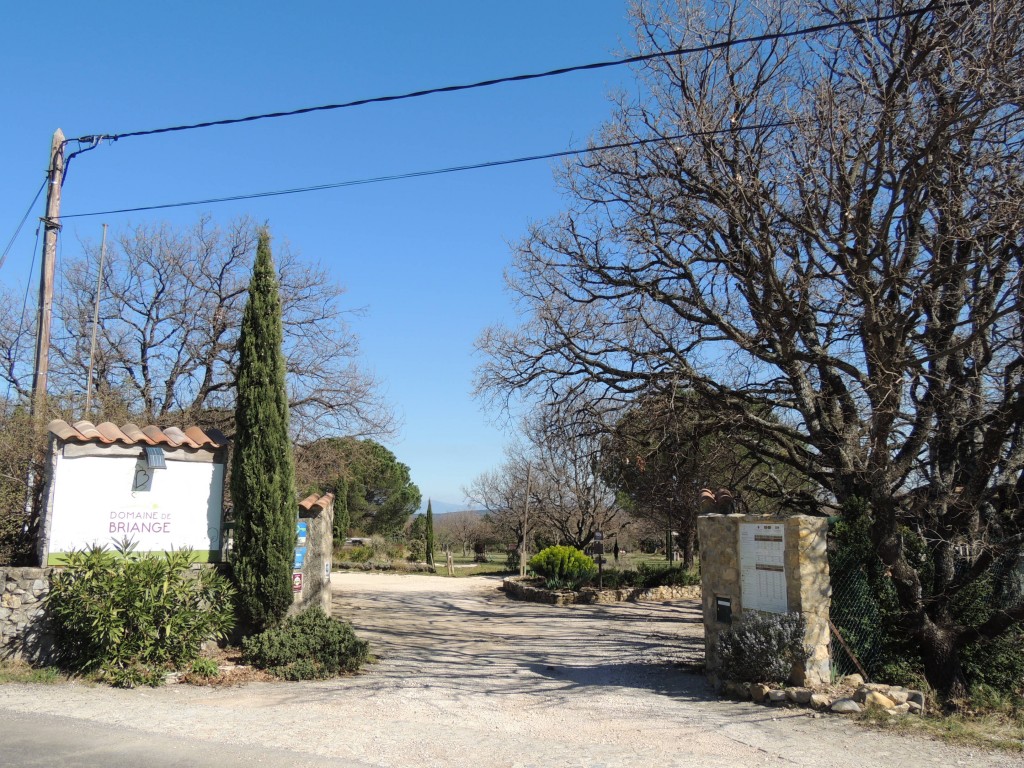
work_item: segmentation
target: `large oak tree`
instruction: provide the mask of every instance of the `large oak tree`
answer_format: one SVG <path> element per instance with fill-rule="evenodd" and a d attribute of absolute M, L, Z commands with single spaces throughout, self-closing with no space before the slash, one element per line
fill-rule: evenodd
<path fill-rule="evenodd" d="M 1003 634 L 1024 619 L 1024 603 L 1007 588 L 1024 542 L 1024 374 L 1021 267 L 1024 256 L 1024 112 L 1024 2 L 928 3 L 897 0 L 792 3 L 682 0 L 637 4 L 636 37 L 646 53 L 693 47 L 699 52 L 650 59 L 640 66 L 638 95 L 624 95 L 595 144 L 620 146 L 591 152 L 567 167 L 560 181 L 571 202 L 563 215 L 534 227 L 517 247 L 508 280 L 527 317 L 518 328 L 490 328 L 479 342 L 490 358 L 480 370 L 479 388 L 501 398 L 515 392 L 566 404 L 582 397 L 627 402 L 634 396 L 683 388 L 738 422 L 751 449 L 802 474 L 818 493 L 791 500 L 805 509 L 865 502 L 873 546 L 898 595 L 902 627 L 922 648 L 928 681 L 947 693 L 963 689 L 960 651 Z M 964 623 L 952 610 L 957 594 L 983 583 L 992 591 L 991 611 L 979 622 Z M 790 36 L 778 34 L 817 24 L 818 32 Z M 725 44 L 755 34 L 768 36 L 757 43 Z"/>

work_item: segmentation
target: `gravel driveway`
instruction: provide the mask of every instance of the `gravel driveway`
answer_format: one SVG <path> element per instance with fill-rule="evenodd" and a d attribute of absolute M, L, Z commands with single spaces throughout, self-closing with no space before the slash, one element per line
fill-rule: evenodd
<path fill-rule="evenodd" d="M 135 738 L 151 733 L 155 740 L 234 745 L 239 750 L 269 749 L 261 763 L 275 765 L 540 767 L 545 766 L 701 766 L 774 765 L 862 767 L 866 765 L 1019 766 L 1019 756 L 985 754 L 866 730 L 834 715 L 813 720 L 805 710 L 787 710 L 712 699 L 701 678 L 685 670 L 703 655 L 699 608 L 696 602 L 558 607 L 508 601 L 497 589 L 499 580 L 481 577 L 450 579 L 436 577 L 335 573 L 335 613 L 351 620 L 380 661 L 355 678 L 296 684 L 259 683 L 227 690 L 182 686 L 126 691 L 80 685 L 0 687 L 0 723 L 59 716 Z"/>

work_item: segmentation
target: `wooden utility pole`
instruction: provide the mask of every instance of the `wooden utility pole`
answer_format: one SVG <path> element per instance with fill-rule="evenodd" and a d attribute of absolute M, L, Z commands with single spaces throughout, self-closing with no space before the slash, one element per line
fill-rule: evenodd
<path fill-rule="evenodd" d="M 520 551 L 519 564 L 520 577 L 525 577 L 526 571 L 527 539 L 529 502 L 531 490 L 531 475 L 532 465 L 527 463 L 526 492 L 523 511 L 523 525 Z"/>
<path fill-rule="evenodd" d="M 53 135 L 50 154 L 48 178 L 46 215 L 43 219 L 44 231 L 37 323 L 37 337 L 32 395 L 31 415 L 38 426 L 46 415 L 47 383 L 54 280 L 58 233 L 60 229 L 60 200 L 65 166 L 64 149 L 65 140 L 63 132 L 58 128 Z"/>

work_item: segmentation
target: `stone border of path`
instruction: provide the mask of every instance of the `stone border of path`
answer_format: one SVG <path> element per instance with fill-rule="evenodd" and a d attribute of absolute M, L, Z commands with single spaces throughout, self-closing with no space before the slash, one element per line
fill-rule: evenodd
<path fill-rule="evenodd" d="M 838 680 L 831 693 L 821 690 L 803 687 L 789 687 L 782 689 L 774 689 L 764 684 L 725 682 L 720 691 L 726 697 L 771 705 L 795 705 L 842 714 L 858 713 L 865 709 L 880 709 L 893 716 L 912 714 L 925 714 L 925 695 L 920 691 L 878 683 L 865 683 L 860 675 L 854 674 Z"/>
<path fill-rule="evenodd" d="M 525 601 L 556 605 L 589 604 L 603 604 L 630 601 L 638 602 L 645 601 L 652 602 L 687 599 L 694 600 L 701 600 L 701 586 L 665 586 L 646 589 L 638 588 L 609 589 L 599 590 L 590 586 L 577 591 L 563 590 L 554 591 L 541 588 L 528 583 L 520 577 L 508 577 L 503 580 L 501 589 L 511 598 Z"/>

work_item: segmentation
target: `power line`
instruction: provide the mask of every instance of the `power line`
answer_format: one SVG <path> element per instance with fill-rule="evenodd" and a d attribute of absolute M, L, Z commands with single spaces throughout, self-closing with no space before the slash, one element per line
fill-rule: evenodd
<path fill-rule="evenodd" d="M 2 268 L 10 251 L 12 248 L 20 232 L 36 204 L 42 191 L 46 186 L 47 180 L 45 177 L 44 180 L 35 194 L 32 201 L 7 244 L 2 254 L 0 254 L 0 268 Z"/>
<path fill-rule="evenodd" d="M 354 107 L 488 87 L 501 84 L 527 81 L 580 72 L 645 62 L 657 59 L 713 51 L 740 45 L 774 41 L 828 31 L 844 27 L 859 27 L 932 12 L 940 8 L 950 9 L 969 5 L 965 0 L 931 4 L 926 7 L 855 19 L 841 20 L 787 31 L 768 33 L 741 38 L 728 39 L 715 43 L 637 55 L 624 58 L 571 66 L 541 72 L 502 77 L 465 84 L 438 87 L 397 94 L 360 99 L 346 102 L 231 118 L 114 134 L 100 134 L 79 137 L 80 142 L 116 141 L 122 139 L 258 121 Z"/>
<path fill-rule="evenodd" d="M 194 200 L 83 213 L 63 214 L 59 220 L 138 212 L 203 205 L 305 193 L 431 176 L 575 156 L 600 151 L 632 147 L 636 146 L 752 130 L 788 127 L 799 121 L 789 120 L 740 126 L 614 143 L 579 149 L 569 150 L 434 169 L 416 171 L 300 187 Z"/>
<path fill-rule="evenodd" d="M 19 321 L 19 325 L 11 355 L 11 365 L 5 398 L 5 402 L 10 402 L 11 390 L 17 378 L 15 374 L 16 363 L 19 358 L 21 340 L 24 329 L 27 306 L 34 271 L 35 257 L 39 250 L 39 244 L 40 226 L 37 224 L 35 242 L 32 252 L 32 257 L 24 294 L 23 303 Z"/>

